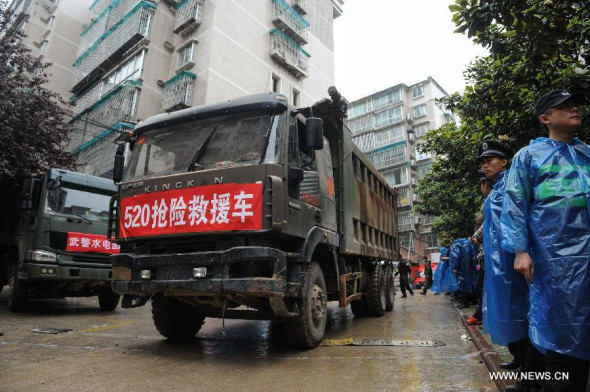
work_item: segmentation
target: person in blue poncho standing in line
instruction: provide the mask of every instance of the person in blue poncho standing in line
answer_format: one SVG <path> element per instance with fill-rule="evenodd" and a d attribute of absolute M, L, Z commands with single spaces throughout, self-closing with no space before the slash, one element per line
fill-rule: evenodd
<path fill-rule="evenodd" d="M 545 362 L 546 370 L 555 376 L 567 371 L 568 380 L 555 378 L 545 382 L 544 391 L 585 391 L 588 380 L 590 353 L 590 202 L 590 147 L 574 136 L 583 122 L 578 104 L 583 103 L 583 98 L 566 90 L 554 90 L 538 98 L 535 110 L 543 127 L 549 131 L 549 137 L 541 137 L 534 140 L 515 155 L 506 186 L 502 212 L 502 246 L 505 250 L 516 254 L 514 268 L 531 282 L 530 296 L 529 335 L 532 342 L 546 350 Z"/>
<path fill-rule="evenodd" d="M 479 153 L 479 160 L 486 177 L 495 180 L 493 188 L 484 203 L 483 243 L 485 260 L 483 322 L 485 332 L 489 332 L 492 340 L 496 344 L 507 346 L 515 358 L 515 362 L 520 364 L 522 372 L 537 371 L 543 371 L 544 358 L 534 347 L 531 343 L 528 336 L 529 294 L 528 286 L 523 276 L 514 270 L 514 254 L 503 250 L 501 246 L 502 239 L 501 224 L 502 207 L 507 176 L 509 172 L 509 160 L 512 156 L 512 152 L 500 142 L 492 141 L 482 142 Z M 535 380 L 524 380 L 506 390 L 524 391 L 539 390 L 540 384 Z"/>
<path fill-rule="evenodd" d="M 471 300 L 474 286 L 477 276 L 476 263 L 476 251 L 475 247 L 469 239 L 465 238 L 459 238 L 452 244 L 450 252 L 450 265 L 454 267 L 454 272 L 457 277 L 459 293 L 458 301 L 461 302 L 456 306 L 460 308 L 468 307 Z"/>
<path fill-rule="evenodd" d="M 445 290 L 442 290 L 442 279 L 448 267 L 448 248 L 445 246 L 441 246 L 439 249 L 440 256 L 438 265 L 434 273 L 433 280 L 433 284 L 431 289 L 435 294 L 433 295 L 439 295 Z"/>

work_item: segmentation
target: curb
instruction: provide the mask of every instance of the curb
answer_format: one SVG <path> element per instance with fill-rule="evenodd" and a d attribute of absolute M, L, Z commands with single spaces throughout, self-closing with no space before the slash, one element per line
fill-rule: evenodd
<path fill-rule="evenodd" d="M 471 325 L 467 324 L 468 316 L 459 311 L 457 307 L 453 305 L 459 314 L 461 320 L 476 347 L 480 351 L 480 355 L 489 372 L 502 372 L 504 371 L 500 366 L 502 360 L 491 345 L 486 339 L 477 325 Z M 495 379 L 494 382 L 499 392 L 504 392 L 507 386 L 516 385 L 516 382 L 512 380 L 505 380 Z"/>

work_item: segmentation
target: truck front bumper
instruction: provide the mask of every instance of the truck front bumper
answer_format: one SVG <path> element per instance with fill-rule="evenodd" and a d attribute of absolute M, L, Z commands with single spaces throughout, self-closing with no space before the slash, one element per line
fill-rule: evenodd
<path fill-rule="evenodd" d="M 105 266 L 101 268 L 90 268 L 67 266 L 56 264 L 29 262 L 25 262 L 25 271 L 19 272 L 19 278 L 30 281 L 35 280 L 48 280 L 71 281 L 111 281 L 111 266 Z"/>
<path fill-rule="evenodd" d="M 178 295 L 195 296 L 204 295 L 239 294 L 254 297 L 283 297 L 286 290 L 287 265 L 285 253 L 274 248 L 258 247 L 237 247 L 222 251 L 200 252 L 177 254 L 148 255 L 120 254 L 111 256 L 113 271 L 113 290 L 120 294 L 133 294 L 146 295 L 162 292 L 172 292 Z M 202 277 L 203 268 L 207 269 L 206 274 Z"/>

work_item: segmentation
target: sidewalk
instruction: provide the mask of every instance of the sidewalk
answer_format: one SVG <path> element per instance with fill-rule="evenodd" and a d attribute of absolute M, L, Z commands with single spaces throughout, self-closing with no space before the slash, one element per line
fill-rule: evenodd
<path fill-rule="evenodd" d="M 479 351 L 482 359 L 487 367 L 489 372 L 507 372 L 499 366 L 503 362 L 507 362 L 512 361 L 513 357 L 506 347 L 497 345 L 491 342 L 489 334 L 484 334 L 482 330 L 482 325 L 470 325 L 466 322 L 475 312 L 476 306 L 474 305 L 461 309 L 457 308 L 454 302 L 457 311 L 460 315 L 464 325 L 471 339 Z M 496 380 L 494 381 L 498 390 L 503 392 L 507 386 L 516 384 L 516 382 L 511 380 Z"/>

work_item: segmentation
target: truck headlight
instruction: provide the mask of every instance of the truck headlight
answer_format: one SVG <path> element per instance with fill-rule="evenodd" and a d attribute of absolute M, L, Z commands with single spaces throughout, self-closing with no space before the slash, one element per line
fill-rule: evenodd
<path fill-rule="evenodd" d="M 31 259 L 35 261 L 42 262 L 55 262 L 57 261 L 57 257 L 56 253 L 47 251 L 39 250 L 33 250 L 31 254 Z"/>

